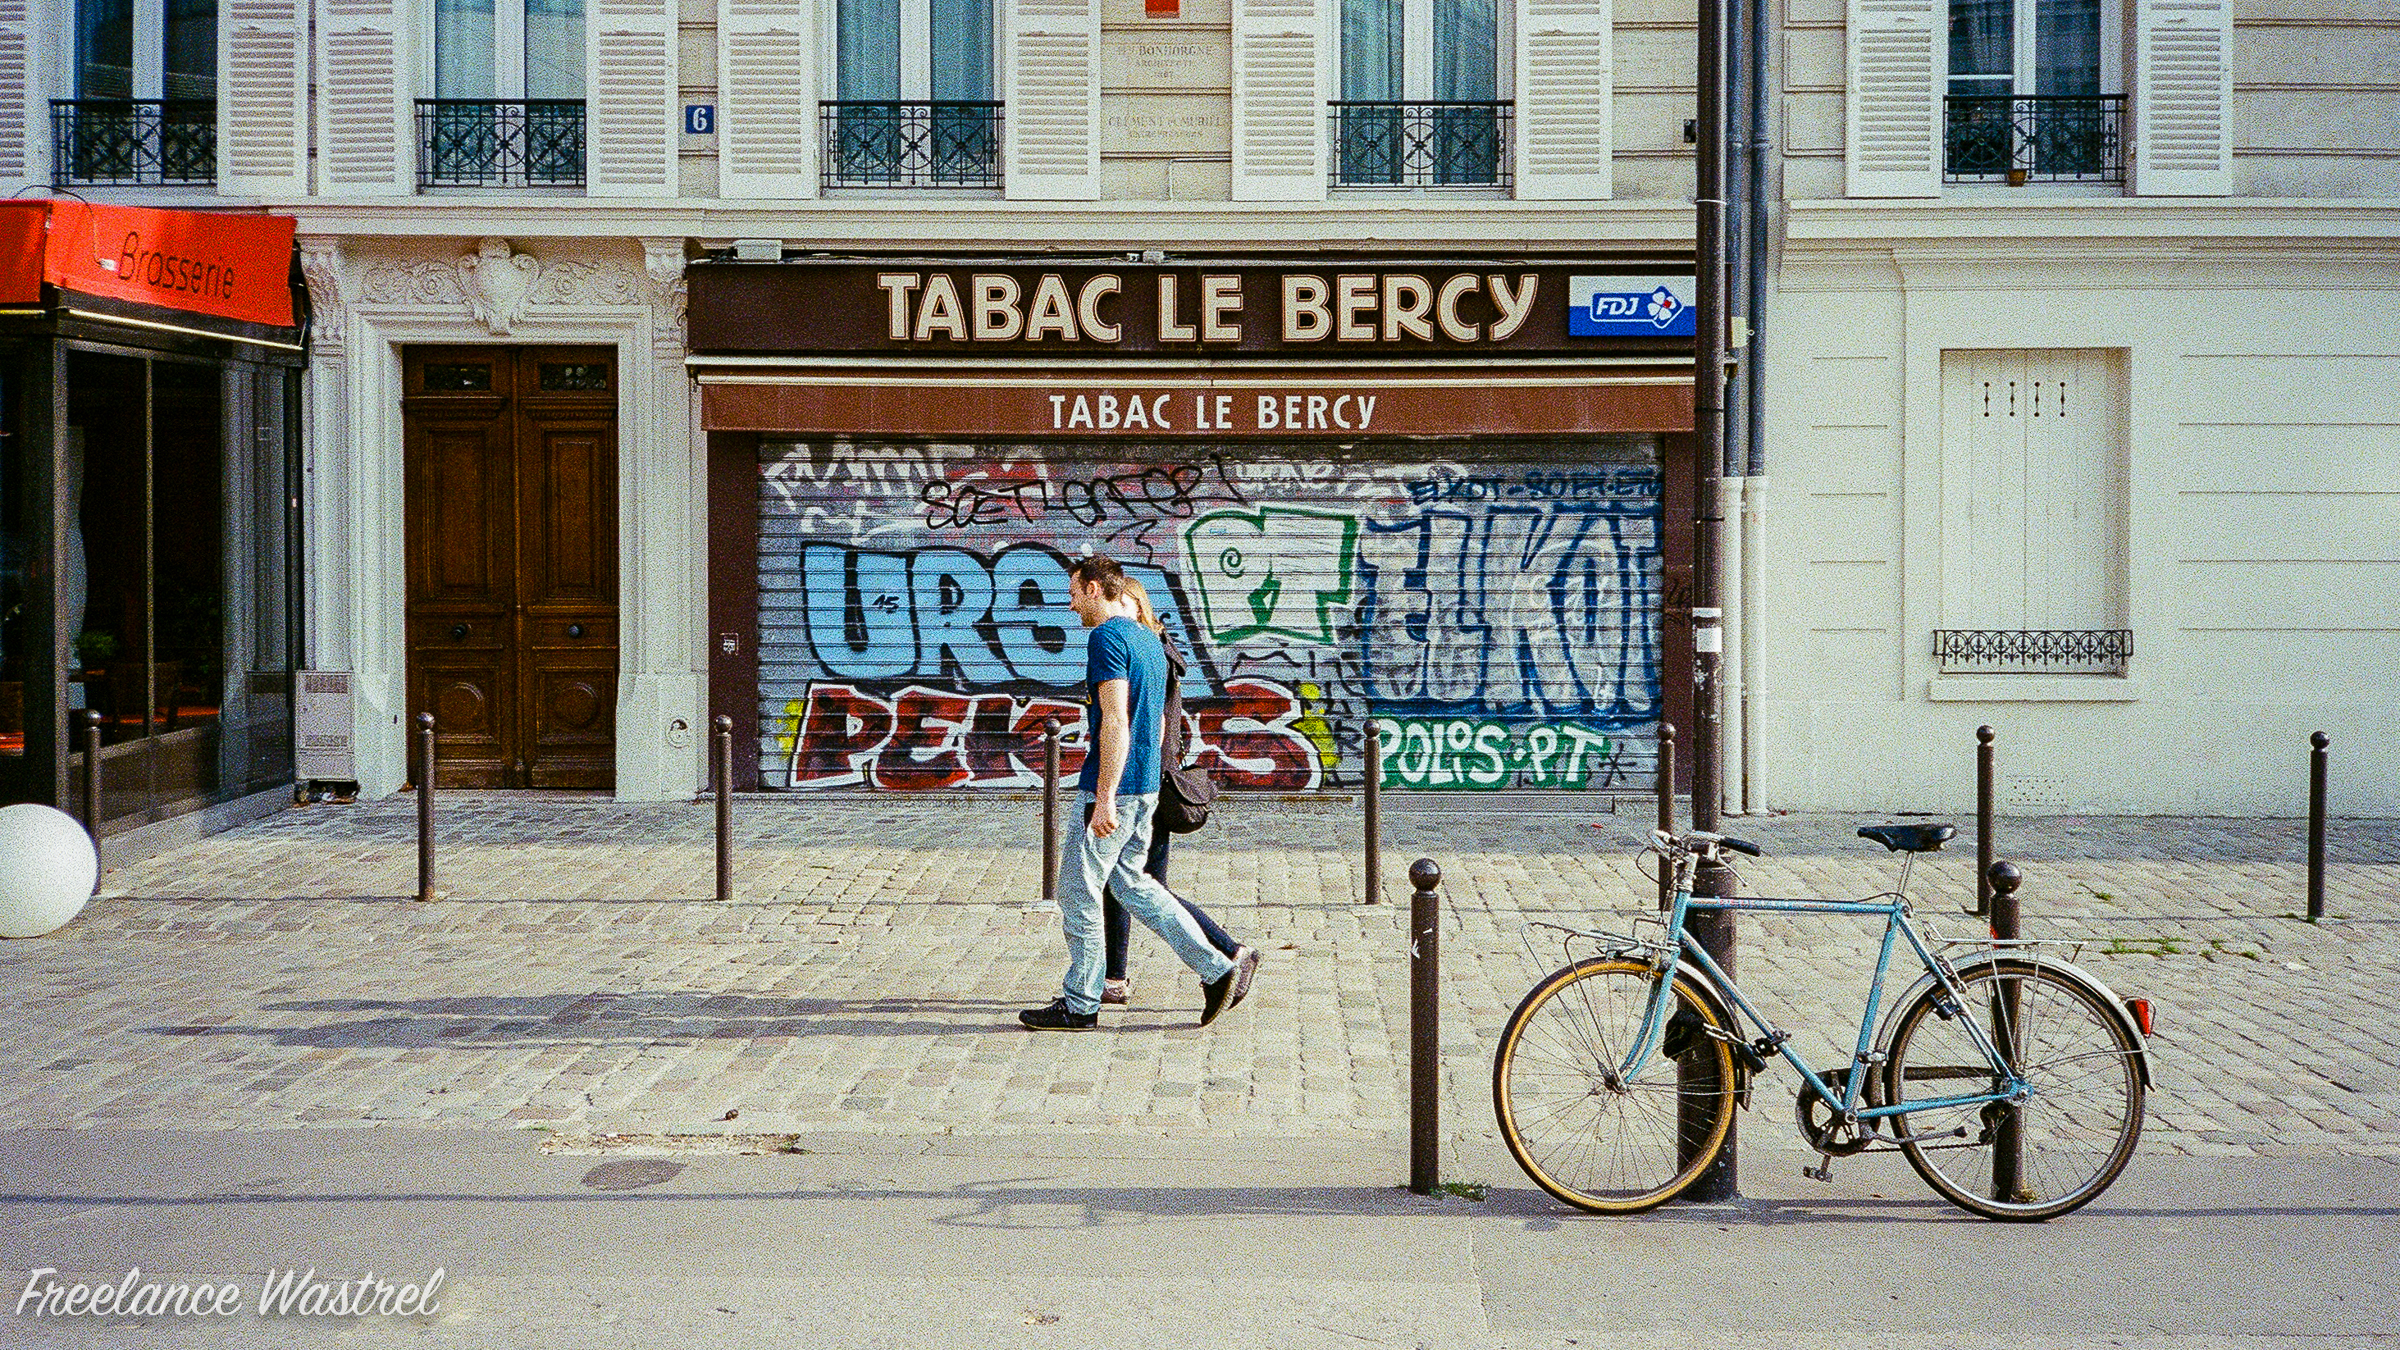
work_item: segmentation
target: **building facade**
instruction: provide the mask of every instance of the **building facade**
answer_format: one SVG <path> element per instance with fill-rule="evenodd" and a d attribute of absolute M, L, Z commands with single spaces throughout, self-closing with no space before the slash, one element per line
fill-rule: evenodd
<path fill-rule="evenodd" d="M 758 785 L 787 789 L 1022 786 L 1048 716 L 1072 714 L 1055 571 L 1087 548 L 1142 566 L 1195 664 L 1196 745 L 1237 786 L 1308 790 L 1356 784 L 1371 729 L 1396 789 L 1640 790 L 1660 722 L 1689 702 L 1682 596 L 1692 492 L 1688 355 L 1693 12 L 1653 0 L 1020 0 L 224 0 L 222 7 L 36 0 L 0 36 L 18 71 L 0 178 L 161 205 L 257 206 L 294 217 L 312 303 L 301 482 L 305 667 L 351 676 L 354 773 L 370 795 L 407 781 L 407 718 L 433 710 L 456 781 L 675 799 L 700 787 L 709 718 L 735 716 Z M 2320 0 L 2255 15 L 2219 3 L 1791 0 L 1773 15 L 1774 285 L 1761 324 L 1768 432 L 1732 487 L 1725 789 L 1730 809 L 1952 809 L 1967 800 L 1972 727 L 2002 726 L 2020 806 L 2232 810 L 2280 802 L 2305 730 L 2391 743 L 2391 509 L 2367 466 L 2391 436 L 2398 22 Z"/>

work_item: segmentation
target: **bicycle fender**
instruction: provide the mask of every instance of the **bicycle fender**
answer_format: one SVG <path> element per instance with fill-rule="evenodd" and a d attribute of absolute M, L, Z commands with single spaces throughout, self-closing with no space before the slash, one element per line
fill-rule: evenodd
<path fill-rule="evenodd" d="M 2054 973 L 2083 986 L 2110 1013 L 2135 1047 L 2135 1062 L 2145 1090 L 2154 1085 L 2147 1055 L 2147 1039 L 2125 1003 L 2104 982 L 2075 964 L 2049 956 L 2023 951 L 1980 951 L 1953 962 L 1953 968 L 1961 975 L 2006 961 L 2016 961 Z M 1921 977 L 1890 1005 L 1895 1013 L 1912 1005 L 1917 997 L 1936 983 L 1936 977 L 1929 973 Z M 1878 1049 L 1887 1049 L 1891 1022 L 1887 1021 L 1883 1034 L 1878 1039 Z"/>
<path fill-rule="evenodd" d="M 1694 990 L 1709 1004 L 1711 1012 L 1725 1029 L 1738 1037 L 1741 1033 L 1741 1024 L 1737 1019 L 1730 1001 L 1706 971 L 1694 965 L 1678 964 L 1677 975 L 1688 981 Z M 1734 1055 L 1735 1094 L 1736 1105 L 1745 1109 L 1750 1105 L 1750 1089 L 1754 1075 L 1741 1054 Z"/>

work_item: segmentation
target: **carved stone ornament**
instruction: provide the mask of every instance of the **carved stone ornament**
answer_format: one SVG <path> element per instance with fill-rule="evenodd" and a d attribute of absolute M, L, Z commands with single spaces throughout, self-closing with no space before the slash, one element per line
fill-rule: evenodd
<path fill-rule="evenodd" d="M 311 236 L 300 239 L 300 258 L 312 315 L 310 346 L 322 355 L 338 355 L 342 346 L 345 297 L 342 284 L 344 265 L 340 240 L 329 237 Z"/>
<path fill-rule="evenodd" d="M 459 286 L 470 312 L 496 336 L 509 334 L 522 318 L 542 271 L 541 262 L 528 254 L 515 253 L 504 238 L 483 238 L 475 253 L 461 257 L 456 264 Z"/>
<path fill-rule="evenodd" d="M 362 287 L 362 300 L 377 305 L 462 305 L 465 301 L 457 265 L 433 261 L 382 264 L 369 271 Z"/>

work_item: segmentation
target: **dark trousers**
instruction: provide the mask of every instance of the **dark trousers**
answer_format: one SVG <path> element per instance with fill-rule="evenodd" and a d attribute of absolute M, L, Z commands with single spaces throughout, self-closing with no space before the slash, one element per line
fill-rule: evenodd
<path fill-rule="evenodd" d="M 1127 954 L 1132 918 L 1111 893 L 1104 897 L 1105 979 L 1122 979 L 1126 977 Z M 1178 894 L 1176 898 L 1193 918 L 1203 935 L 1212 946 L 1229 958 L 1235 955 L 1239 945 L 1200 907 Z M 1154 831 L 1143 871 L 1163 884 L 1167 883 L 1167 862 L 1171 837 L 1164 829 Z"/>

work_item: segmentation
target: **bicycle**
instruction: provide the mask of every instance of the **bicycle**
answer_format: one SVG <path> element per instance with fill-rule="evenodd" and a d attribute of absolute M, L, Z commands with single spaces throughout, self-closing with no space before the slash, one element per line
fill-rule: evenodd
<path fill-rule="evenodd" d="M 1661 918 L 1637 917 L 1632 927 L 1663 923 L 1661 937 L 1532 924 L 1566 934 L 1569 963 L 1537 983 L 1506 1022 L 1494 1063 L 1494 1102 L 1505 1143 L 1528 1176 L 1553 1197 L 1588 1212 L 1637 1213 L 1661 1205 L 1691 1187 L 1725 1146 L 1735 1105 L 1749 1106 L 1751 1081 L 1778 1055 L 1797 1071 L 1796 1124 L 1820 1161 L 1803 1175 L 1829 1182 L 1832 1158 L 1898 1148 L 1931 1189 L 1962 1209 L 1995 1220 L 2040 1221 L 2068 1213 L 2095 1198 L 2123 1171 L 2139 1139 L 2149 1079 L 2146 1002 L 2129 1005 L 2091 975 L 2043 951 L 2044 940 L 1996 941 L 1955 959 L 1915 921 L 1905 888 L 1914 857 L 1956 834 L 1948 824 L 1862 827 L 1858 833 L 1905 854 L 1899 889 L 1855 901 L 1693 897 L 1694 869 L 1736 852 L 1759 857 L 1756 845 L 1710 833 L 1653 833 L 1651 847 L 1674 868 L 1672 905 Z M 1744 912 L 1883 917 L 1884 933 L 1850 1065 L 1814 1071 L 1685 928 L 1690 914 Z M 1903 938 L 1925 970 L 1877 1034 L 1877 1018 L 1897 941 Z M 1593 941 L 1597 954 L 1575 960 L 1575 943 Z"/>

